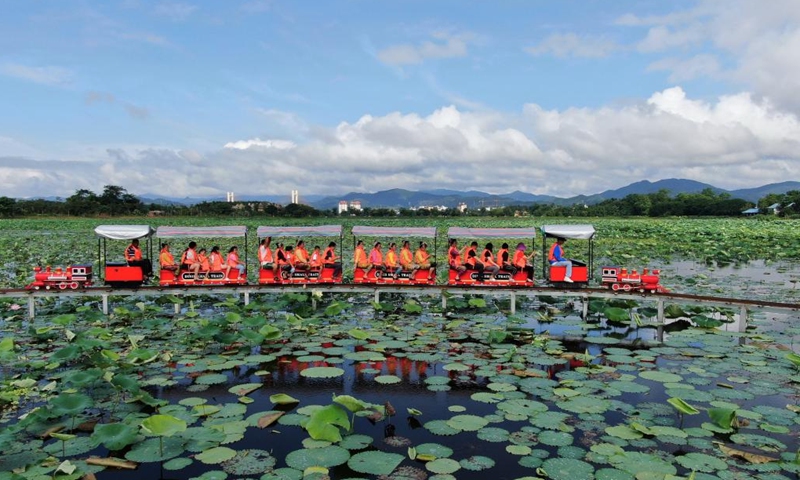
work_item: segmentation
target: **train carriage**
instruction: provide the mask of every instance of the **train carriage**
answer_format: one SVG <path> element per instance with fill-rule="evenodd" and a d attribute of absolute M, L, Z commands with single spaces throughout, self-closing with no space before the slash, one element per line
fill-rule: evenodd
<path fill-rule="evenodd" d="M 142 285 L 146 280 L 147 275 L 153 272 L 146 272 L 142 265 L 132 265 L 125 261 L 109 261 L 107 253 L 107 240 L 132 242 L 134 240 L 146 239 L 147 260 L 152 258 L 152 237 L 154 230 L 148 225 L 99 225 L 94 230 L 98 238 L 98 257 L 103 273 L 103 279 L 106 285 L 125 287 L 134 287 Z M 124 247 L 119 250 L 123 251 Z"/>
<path fill-rule="evenodd" d="M 352 230 L 355 245 L 356 240 L 365 237 L 394 239 L 402 244 L 402 239 L 414 238 L 433 239 L 434 247 L 431 254 L 434 260 L 430 269 L 415 269 L 409 270 L 403 269 L 394 279 L 394 272 L 373 267 L 368 269 L 354 267 L 354 275 L 353 282 L 358 284 L 369 283 L 426 285 L 435 284 L 436 278 L 435 271 L 436 227 L 389 227 L 354 226 Z M 413 243 L 410 247 L 415 250 Z M 367 255 L 369 255 L 369 248 L 367 248 Z M 429 273 L 432 268 L 434 273 Z"/>
<path fill-rule="evenodd" d="M 534 286 L 534 279 L 524 269 L 520 269 L 513 273 L 510 271 L 501 269 L 495 276 L 494 281 L 483 277 L 487 275 L 477 270 L 470 270 L 460 273 L 450 266 L 448 280 L 449 285 L 474 285 L 497 286 Z M 479 228 L 449 227 L 447 234 L 450 239 L 464 240 L 491 239 L 501 240 L 506 239 L 531 239 L 531 250 L 536 237 L 536 228 Z M 498 247 L 492 254 L 497 254 Z M 483 250 L 479 244 L 478 251 Z M 509 254 L 513 257 L 513 251 Z"/>
<path fill-rule="evenodd" d="M 177 254 L 179 249 L 175 248 L 177 262 L 179 266 L 178 270 L 160 268 L 159 285 L 164 286 L 236 285 L 247 285 L 247 274 L 241 275 L 237 268 L 227 269 L 224 265 L 222 270 L 201 270 L 196 274 L 183 268 Z M 243 238 L 241 251 L 245 256 L 244 264 L 247 265 L 247 227 L 243 226 L 180 227 L 160 226 L 156 232 L 156 236 L 161 240 L 185 239 L 187 243 L 199 238 L 222 239 Z M 224 258 L 225 252 L 221 252 Z"/>
<path fill-rule="evenodd" d="M 541 229 L 542 233 L 543 277 L 552 284 L 560 286 L 586 286 L 593 277 L 594 237 L 596 232 L 592 225 L 584 224 L 568 224 L 566 225 L 543 225 Z M 560 237 L 565 239 L 588 240 L 588 263 L 572 259 L 572 284 L 565 282 L 566 266 L 551 266 L 548 260 L 548 249 L 551 243 Z M 573 249 L 569 245 L 566 249 Z"/>
<path fill-rule="evenodd" d="M 337 261 L 332 265 L 324 265 L 319 268 L 315 268 L 288 270 L 279 270 L 275 268 L 259 268 L 259 284 L 329 284 L 342 282 L 341 252 L 343 239 L 343 230 L 341 225 L 324 225 L 320 226 L 261 226 L 257 228 L 257 236 L 259 240 L 269 237 L 274 239 L 283 238 L 295 238 L 299 239 L 312 238 L 339 238 Z M 322 252 L 327 247 L 327 243 L 320 246 Z M 270 248 L 274 250 L 274 242 Z"/>

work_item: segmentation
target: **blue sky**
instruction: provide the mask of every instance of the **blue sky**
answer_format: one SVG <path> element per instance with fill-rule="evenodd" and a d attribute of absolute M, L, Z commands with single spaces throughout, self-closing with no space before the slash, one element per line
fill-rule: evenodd
<path fill-rule="evenodd" d="M 51 1 L 4 1 L 0 7 L 0 178 L 6 185 L 2 196 L 69 195 L 79 188 L 99 190 L 106 184 L 120 184 L 135 193 L 165 193 L 177 196 L 284 193 L 296 188 L 309 195 L 400 188 L 464 188 L 500 193 L 516 190 L 565 196 L 594 193 L 644 179 L 689 178 L 735 189 L 797 178 L 800 99 L 800 12 L 794 0 L 774 0 L 768 9 L 751 0 L 641 1 L 372 1 L 287 2 L 278 0 L 221 1 Z"/>

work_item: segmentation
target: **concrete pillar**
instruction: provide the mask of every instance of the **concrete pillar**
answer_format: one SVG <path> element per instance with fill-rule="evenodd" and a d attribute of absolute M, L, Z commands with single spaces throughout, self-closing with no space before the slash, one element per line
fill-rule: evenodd
<path fill-rule="evenodd" d="M 515 315 L 516 309 L 516 293 L 512 291 L 511 293 L 510 291 L 510 313 L 511 315 Z"/>
<path fill-rule="evenodd" d="M 249 291 L 245 291 L 243 294 L 244 298 L 244 304 L 245 306 L 249 305 L 250 301 L 250 295 Z"/>
<path fill-rule="evenodd" d="M 742 305 L 740 308 L 738 327 L 739 325 L 739 332 L 745 332 L 747 327 L 748 310 L 746 306 Z"/>
<path fill-rule="evenodd" d="M 35 299 L 32 295 L 28 297 L 28 314 L 30 319 L 33 320 L 35 317 Z"/>
<path fill-rule="evenodd" d="M 663 325 L 665 321 L 664 312 L 664 301 L 662 300 L 658 300 L 657 305 L 657 320 L 659 324 L 659 325 Z"/>
<path fill-rule="evenodd" d="M 374 301 L 375 303 L 379 303 L 380 293 L 380 291 L 376 289 L 374 292 Z"/>
<path fill-rule="evenodd" d="M 108 315 L 109 311 L 108 296 L 107 294 L 103 295 L 102 296 L 102 310 L 105 315 Z"/>

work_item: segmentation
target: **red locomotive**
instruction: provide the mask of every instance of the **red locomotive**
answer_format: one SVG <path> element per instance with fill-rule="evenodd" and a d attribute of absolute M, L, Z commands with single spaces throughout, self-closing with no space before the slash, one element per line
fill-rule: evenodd
<path fill-rule="evenodd" d="M 63 269 L 60 267 L 53 269 L 49 266 L 43 269 L 40 266 L 34 267 L 34 281 L 25 288 L 28 289 L 38 290 L 43 288 L 47 290 L 57 288 L 61 290 L 70 289 L 74 290 L 80 288 L 88 287 L 92 285 L 92 265 L 72 265 Z"/>
<path fill-rule="evenodd" d="M 625 268 L 614 266 L 605 266 L 601 268 L 602 274 L 601 283 L 603 287 L 608 288 L 614 291 L 632 291 L 656 293 L 665 293 L 669 290 L 659 284 L 660 276 L 660 271 L 656 269 L 652 270 L 644 268 L 640 274 L 635 270 L 629 271 Z"/>

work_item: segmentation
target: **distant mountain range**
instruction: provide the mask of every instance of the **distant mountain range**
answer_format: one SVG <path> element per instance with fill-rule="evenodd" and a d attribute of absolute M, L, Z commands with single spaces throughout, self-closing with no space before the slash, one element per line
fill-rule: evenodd
<path fill-rule="evenodd" d="M 353 192 L 337 196 L 305 195 L 301 196 L 301 202 L 319 209 L 329 209 L 336 208 L 340 200 L 361 202 L 362 207 L 406 208 L 424 206 L 444 206 L 453 208 L 462 203 L 467 204 L 468 208 L 495 207 L 511 205 L 527 205 L 537 203 L 549 203 L 561 205 L 580 204 L 595 204 L 607 199 L 622 198 L 631 194 L 651 194 L 663 189 L 669 191 L 672 196 L 682 193 L 698 193 L 705 189 L 710 189 L 717 193 L 727 192 L 733 197 L 755 202 L 768 194 L 779 194 L 794 190 L 800 190 L 800 181 L 791 181 L 765 185 L 760 187 L 735 190 L 725 190 L 709 184 L 686 179 L 666 179 L 653 182 L 643 180 L 620 188 L 590 195 L 582 195 L 566 198 L 516 191 L 505 194 L 491 194 L 475 190 L 465 191 L 438 189 L 423 191 L 413 191 L 402 189 L 393 189 L 371 193 Z M 224 201 L 222 197 L 188 198 L 172 198 L 149 194 L 139 195 L 143 202 L 164 205 L 191 205 L 206 201 Z M 284 204 L 288 203 L 288 195 L 244 195 L 235 197 L 237 201 L 254 201 Z"/>

